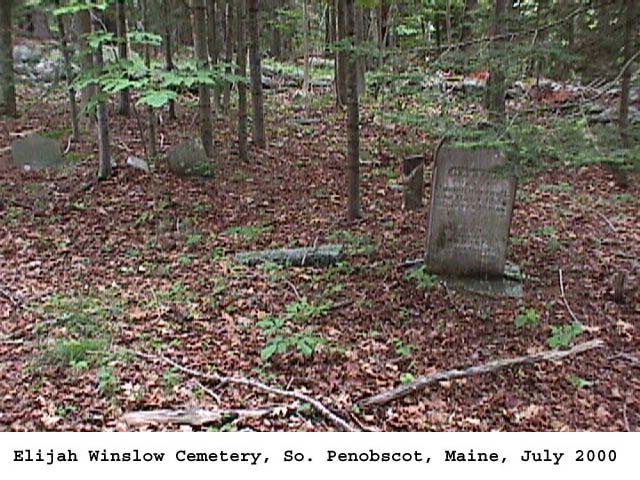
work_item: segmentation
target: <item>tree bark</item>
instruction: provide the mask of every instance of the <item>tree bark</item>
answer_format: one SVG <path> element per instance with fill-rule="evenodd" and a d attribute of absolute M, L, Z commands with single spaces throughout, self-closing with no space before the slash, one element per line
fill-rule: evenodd
<path fill-rule="evenodd" d="M 218 64 L 220 55 L 220 48 L 219 27 L 217 19 L 219 12 L 218 0 L 206 0 L 207 12 L 207 31 L 208 49 L 210 64 L 212 68 Z M 212 90 L 215 109 L 219 112 L 220 104 L 220 95 L 221 91 L 220 87 L 216 87 Z"/>
<path fill-rule="evenodd" d="M 339 44 L 336 51 L 336 77 L 335 81 L 336 87 L 336 100 L 338 105 L 341 106 L 346 105 L 348 101 L 347 96 L 347 53 L 341 41 L 344 41 L 346 37 L 345 12 L 346 6 L 346 0 L 336 0 L 337 2 L 336 14 L 337 24 L 337 43 Z"/>
<path fill-rule="evenodd" d="M 356 6 L 355 15 L 355 32 L 356 44 L 359 48 L 365 41 L 364 24 L 364 12 L 362 8 Z M 357 72 L 358 92 L 359 96 L 363 95 L 366 90 L 366 81 L 365 77 L 366 65 L 366 58 L 360 53 L 357 57 Z"/>
<path fill-rule="evenodd" d="M 260 44 L 260 31 L 258 22 L 259 4 L 259 0 L 248 0 L 248 21 L 249 43 L 251 84 L 251 90 L 254 118 L 253 124 L 254 136 L 254 142 L 257 147 L 262 148 L 266 147 L 264 120 L 263 92 L 262 87 L 262 74 Z"/>
<path fill-rule="evenodd" d="M 205 19 L 205 11 L 204 0 L 191 0 L 191 7 L 193 14 L 193 36 L 195 53 L 199 69 L 206 69 L 208 65 L 208 60 Z M 213 140 L 210 96 L 209 87 L 201 83 L 198 87 L 199 95 L 199 114 L 201 138 L 203 146 L 207 156 L 213 157 Z"/>
<path fill-rule="evenodd" d="M 0 115 L 5 115 L 13 117 L 17 117 L 17 110 L 15 88 L 15 82 L 13 66 L 12 15 L 13 0 L 0 0 Z"/>
<path fill-rule="evenodd" d="M 66 36 L 66 32 L 62 16 L 57 16 L 56 19 L 57 23 L 60 46 L 63 55 L 65 72 L 68 88 L 68 94 L 71 112 L 70 112 L 73 135 L 73 141 L 78 142 L 80 138 L 80 132 L 78 118 L 78 111 L 76 99 L 76 93 L 73 84 L 73 73 L 71 61 L 71 53 L 68 47 Z M 56 0 L 56 6 L 60 6 L 60 0 Z"/>
<path fill-rule="evenodd" d="M 490 76 L 488 81 L 485 101 L 485 105 L 488 111 L 489 122 L 493 124 L 500 130 L 504 129 L 506 118 L 505 95 L 505 73 L 502 65 L 503 55 L 505 54 L 503 46 L 504 40 L 500 38 L 496 38 L 491 45 Z M 507 0 L 495 0 L 495 8 L 493 30 L 493 35 L 497 37 L 504 34 L 506 30 L 506 16 Z"/>
<path fill-rule="evenodd" d="M 239 156 L 242 161 L 248 161 L 247 142 L 247 109 L 246 86 L 245 82 L 238 82 L 238 122 L 237 127 Z M 237 8 L 236 15 L 237 51 L 238 76 L 246 77 L 246 49 L 245 28 L 246 0 L 235 0 Z"/>
<path fill-rule="evenodd" d="M 88 11 L 81 11 L 76 15 L 77 26 L 78 48 L 81 53 L 81 57 L 82 71 L 85 72 L 89 71 L 93 68 L 94 60 L 91 53 L 87 53 L 90 49 L 86 38 L 92 31 L 92 24 L 91 17 Z M 81 114 L 84 123 L 92 122 L 94 119 L 87 110 L 96 89 L 92 84 L 82 89 L 80 93 L 81 103 Z"/>
<path fill-rule="evenodd" d="M 156 115 L 153 107 L 147 105 L 147 127 L 149 150 L 148 152 L 150 159 L 156 158 L 157 154 L 156 127 Z M 142 0 L 141 4 L 142 8 L 142 15 L 143 29 L 150 34 L 149 16 L 148 5 L 148 0 Z M 150 45 L 146 44 L 144 46 L 144 60 L 146 68 L 150 71 L 151 67 L 151 56 Z"/>
<path fill-rule="evenodd" d="M 629 63 L 624 72 L 621 79 L 621 92 L 619 110 L 619 129 L 624 148 L 630 148 L 629 123 L 628 115 L 629 111 L 629 101 L 633 62 L 629 62 L 634 53 L 633 50 L 636 26 L 638 21 L 637 8 L 637 0 L 626 0 L 626 13 L 623 52 L 623 60 L 625 64 Z"/>
<path fill-rule="evenodd" d="M 109 138 L 108 113 L 105 99 L 100 99 L 97 104 L 96 111 L 98 133 L 99 155 L 99 159 L 98 180 L 108 180 L 111 176 L 111 164 Z M 96 75 L 101 75 L 103 68 L 103 56 L 102 47 L 101 45 L 93 51 L 93 65 Z M 91 21 L 92 16 L 88 16 L 90 28 L 93 33 L 101 32 L 103 28 L 101 22 L 96 13 L 94 13 L 93 21 Z M 100 90 L 98 86 L 95 92 L 99 99 L 100 98 Z"/>
<path fill-rule="evenodd" d="M 117 25 L 118 51 L 119 59 L 127 61 L 128 57 L 127 34 L 126 9 L 126 0 L 118 0 L 116 7 L 117 7 Z M 120 92 L 119 101 L 118 113 L 129 118 L 130 112 L 130 93 L 128 88 Z"/>
<path fill-rule="evenodd" d="M 350 47 L 348 56 L 349 66 L 347 79 L 348 101 L 348 117 L 347 124 L 348 146 L 348 200 L 347 217 L 350 222 L 361 217 L 360 192 L 359 155 L 359 110 L 357 76 L 357 56 L 355 50 L 355 0 L 343 0 L 345 8 L 345 16 L 346 38 L 348 38 Z"/>
<path fill-rule="evenodd" d="M 310 91 L 310 52 L 309 27 L 308 0 L 303 0 L 303 48 L 304 52 L 303 75 L 303 91 L 306 98 Z"/>
<path fill-rule="evenodd" d="M 164 28 L 165 64 L 166 70 L 170 72 L 174 69 L 172 48 L 173 44 L 172 35 L 172 22 L 169 16 L 171 0 L 162 0 L 162 12 L 165 19 L 164 23 L 165 29 Z M 176 119 L 175 104 L 175 100 L 170 100 L 168 104 L 169 112 L 169 117 L 172 121 Z"/>
<path fill-rule="evenodd" d="M 226 0 L 225 41 L 225 62 L 230 65 L 233 60 L 234 31 L 234 5 L 232 0 Z M 223 94 L 223 111 L 228 115 L 230 107 L 231 88 L 232 84 L 226 81 Z M 227 67 L 226 71 L 229 75 L 231 72 L 230 67 Z"/>
<path fill-rule="evenodd" d="M 271 29 L 271 47 L 270 52 L 272 57 L 278 60 L 280 60 L 282 56 L 282 39 L 281 32 L 279 26 L 280 17 L 279 12 L 283 5 L 282 0 L 271 0 L 272 4 L 272 11 L 271 18 L 272 22 Z"/>

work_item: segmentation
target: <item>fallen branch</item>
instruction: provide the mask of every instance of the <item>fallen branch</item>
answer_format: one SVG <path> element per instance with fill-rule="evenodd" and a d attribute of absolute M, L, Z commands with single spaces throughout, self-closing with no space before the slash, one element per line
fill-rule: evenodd
<path fill-rule="evenodd" d="M 517 365 L 556 360 L 581 353 L 594 348 L 602 347 L 605 343 L 598 339 L 579 344 L 568 350 L 549 350 L 530 355 L 507 359 L 495 360 L 479 366 L 474 366 L 463 370 L 455 369 L 424 376 L 413 382 L 365 399 L 357 404 L 362 407 L 386 404 L 422 390 L 433 383 L 468 377 L 492 372 Z"/>
<path fill-rule="evenodd" d="M 298 392 L 284 390 L 276 387 L 272 387 L 268 385 L 253 379 L 245 377 L 228 377 L 216 374 L 211 374 L 195 370 L 184 366 L 167 357 L 153 355 L 142 352 L 131 350 L 130 352 L 142 358 L 164 362 L 183 372 L 193 376 L 220 383 L 242 385 L 257 389 L 272 394 L 297 399 L 310 404 L 322 415 L 344 430 L 349 431 L 360 431 L 340 417 L 329 410 L 324 404 L 312 397 Z"/>
<path fill-rule="evenodd" d="M 570 306 L 566 298 L 563 280 L 563 276 L 562 269 L 559 269 L 559 280 L 561 293 L 561 297 L 565 306 L 569 313 L 575 323 L 580 323 Z"/>
<path fill-rule="evenodd" d="M 279 405 L 278 407 L 255 409 L 223 409 L 209 410 L 205 409 L 171 410 L 165 409 L 145 411 L 135 411 L 124 414 L 120 419 L 128 425 L 134 427 L 158 424 L 171 424 L 197 426 L 201 426 L 209 424 L 225 422 L 232 419 L 239 420 L 249 418 L 260 418 L 271 415 L 282 409 Z"/>
<path fill-rule="evenodd" d="M 304 267 L 328 267 L 334 265 L 343 258 L 343 245 L 314 245 L 314 247 L 270 250 L 255 252 L 244 252 L 236 254 L 235 258 L 238 262 L 251 267 L 264 263 L 270 262 L 285 266 Z"/>

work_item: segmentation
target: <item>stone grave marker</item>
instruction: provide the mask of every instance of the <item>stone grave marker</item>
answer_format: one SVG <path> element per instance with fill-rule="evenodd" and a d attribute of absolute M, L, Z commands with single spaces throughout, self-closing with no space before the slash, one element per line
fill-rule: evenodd
<path fill-rule="evenodd" d="M 167 158 L 170 171 L 180 176 L 191 177 L 212 177 L 215 173 L 215 168 L 212 160 L 208 158 L 200 139 L 193 139 L 178 144 L 170 148 L 167 152 Z"/>
<path fill-rule="evenodd" d="M 422 208 L 422 200 L 424 185 L 424 156 L 420 155 L 405 157 L 403 161 L 403 173 L 404 187 L 403 208 L 406 210 L 416 210 Z"/>
<path fill-rule="evenodd" d="M 507 246 L 515 197 L 516 177 L 507 171 L 505 158 L 499 151 L 488 149 L 461 149 L 442 147 L 435 161 L 432 182 L 431 208 L 429 213 L 426 264 L 430 272 L 441 275 L 455 277 L 469 277 L 483 279 L 499 279 L 504 277 Z"/>
<path fill-rule="evenodd" d="M 12 152 L 12 164 L 17 167 L 28 168 L 38 170 L 50 167 L 56 167 L 62 164 L 64 160 L 58 140 L 50 139 L 38 134 L 33 134 L 14 141 L 11 148 Z"/>

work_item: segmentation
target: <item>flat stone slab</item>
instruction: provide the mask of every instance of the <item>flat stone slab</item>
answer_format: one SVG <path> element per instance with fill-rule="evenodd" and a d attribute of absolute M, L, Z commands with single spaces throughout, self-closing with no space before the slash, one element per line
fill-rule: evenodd
<path fill-rule="evenodd" d="M 334 265 L 344 257 L 344 249 L 342 244 L 326 244 L 315 247 L 297 248 L 287 248 L 253 252 L 243 252 L 235 255 L 236 261 L 248 266 L 253 266 L 264 263 L 270 262 L 285 266 L 308 267 L 326 267 Z"/>
<path fill-rule="evenodd" d="M 187 177 L 201 177 L 207 178 L 215 176 L 215 166 L 212 160 L 208 158 L 200 139 L 194 139 L 183 142 L 172 147 L 166 152 L 168 164 L 170 171 L 180 176 Z"/>
<path fill-rule="evenodd" d="M 64 158 L 61 151 L 59 141 L 50 139 L 38 134 L 33 134 L 28 136 L 14 141 L 11 148 L 12 152 L 12 165 L 18 167 L 39 170 L 52 167 L 58 167 L 64 163 Z"/>
<path fill-rule="evenodd" d="M 496 298 L 514 298 L 519 299 L 524 297 L 524 279 L 518 266 L 514 264 L 506 263 L 504 275 L 500 278 L 485 279 L 452 277 L 441 277 L 441 279 L 449 289 L 459 292 L 469 293 Z"/>
<path fill-rule="evenodd" d="M 516 177 L 508 171 L 504 155 L 497 150 L 487 149 L 463 149 L 446 147 L 441 149 L 435 161 L 432 176 L 432 191 L 428 225 L 427 253 L 425 259 L 429 271 L 439 275 L 485 279 L 502 277 L 505 268 L 507 245 L 516 191 Z"/>

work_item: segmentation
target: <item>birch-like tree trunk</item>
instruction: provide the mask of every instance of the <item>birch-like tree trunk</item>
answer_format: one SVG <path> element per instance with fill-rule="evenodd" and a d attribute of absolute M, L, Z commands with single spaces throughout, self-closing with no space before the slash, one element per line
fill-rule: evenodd
<path fill-rule="evenodd" d="M 191 0 L 191 6 L 193 18 L 193 36 L 194 46 L 197 63 L 199 69 L 206 69 L 208 65 L 208 59 L 204 0 Z M 213 139 L 210 96 L 209 87 L 201 83 L 198 88 L 199 94 L 199 114 L 201 138 L 204 149 L 209 158 L 213 156 Z"/>
<path fill-rule="evenodd" d="M 347 130 L 348 140 L 348 203 L 347 216 L 348 220 L 353 221 L 361 216 L 360 182 L 359 163 L 359 112 L 357 70 L 357 55 L 355 49 L 356 44 L 355 33 L 355 0 L 344 0 L 346 37 L 349 41 L 348 68 L 347 82 L 348 100 L 347 106 L 348 110 Z"/>
<path fill-rule="evenodd" d="M 243 82 L 238 82 L 238 121 L 237 125 L 239 157 L 243 161 L 248 161 L 247 134 L 247 105 L 246 84 Z M 245 30 L 246 0 L 235 0 L 237 9 L 236 14 L 237 54 L 238 75 L 242 77 L 246 77 L 246 58 L 247 56 Z"/>

